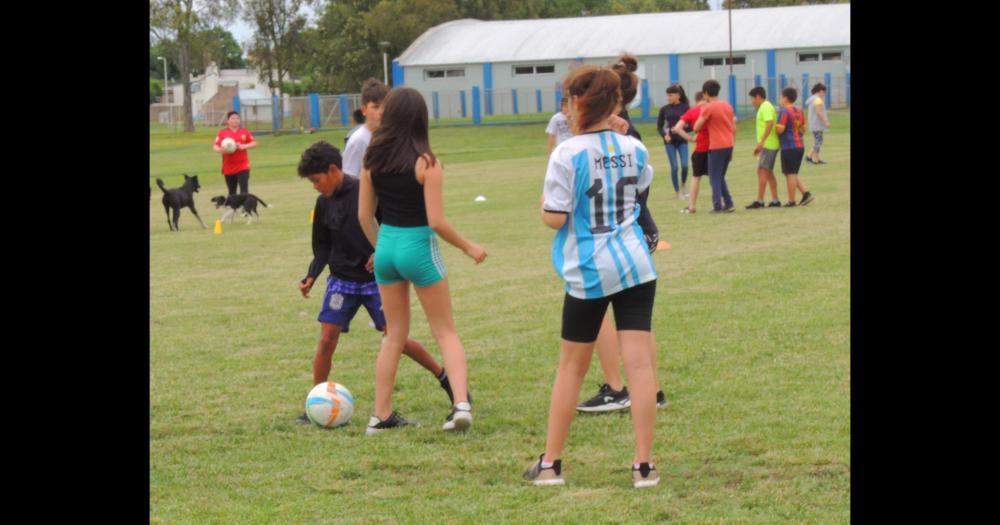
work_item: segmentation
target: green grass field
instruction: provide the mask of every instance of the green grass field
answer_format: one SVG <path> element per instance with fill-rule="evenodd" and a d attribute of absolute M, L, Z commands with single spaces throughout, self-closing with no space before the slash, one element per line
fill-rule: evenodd
<path fill-rule="evenodd" d="M 345 384 L 356 397 L 355 417 L 348 426 L 330 431 L 294 425 L 311 385 L 310 367 L 318 334 L 319 286 L 304 300 L 295 288 L 311 259 L 309 214 L 317 194 L 294 173 L 301 151 L 318 138 L 342 147 L 344 130 L 308 135 L 262 136 L 252 155 L 251 191 L 276 207 L 261 210 L 262 224 L 225 224 L 222 236 L 210 229 L 220 214 L 208 200 L 225 192 L 211 130 L 185 135 L 151 131 L 150 140 L 150 463 L 150 522 L 159 523 L 848 523 L 850 519 L 850 115 L 834 110 L 823 150 L 824 167 L 803 163 L 802 175 L 817 199 L 806 208 L 745 210 L 757 189 L 751 120 L 739 122 L 736 149 L 727 178 L 738 212 L 714 217 L 706 179 L 695 216 L 680 215 L 663 148 L 651 124 L 638 125 L 656 165 L 650 205 L 662 236 L 674 247 L 653 256 L 660 272 L 653 327 L 659 346 L 659 376 L 671 405 L 658 413 L 653 455 L 663 478 L 658 488 L 633 490 L 629 470 L 634 444 L 628 414 L 576 417 L 563 458 L 566 487 L 533 487 L 520 480 L 521 473 L 543 449 L 549 397 L 558 357 L 562 286 L 548 259 L 554 233 L 539 222 L 538 203 L 546 164 L 544 124 L 432 129 L 433 150 L 445 161 L 447 215 L 461 233 L 486 247 L 491 256 L 480 266 L 443 244 L 458 328 L 467 352 L 476 421 L 466 435 L 445 435 L 439 428 L 450 407 L 434 378 L 406 358 L 401 362 L 393 407 L 423 426 L 365 438 L 364 427 L 373 407 L 374 363 L 380 340 L 362 312 L 339 342 L 331 379 Z M 202 230 L 188 210 L 181 211 L 181 232 L 169 233 L 154 177 L 178 187 L 182 172 L 198 174 L 203 186 L 195 201 L 209 229 Z M 413 336 L 440 355 L 413 294 Z M 589 397 L 603 380 L 595 358 L 582 393 Z M 784 181 L 779 173 L 779 192 L 785 201 Z"/>

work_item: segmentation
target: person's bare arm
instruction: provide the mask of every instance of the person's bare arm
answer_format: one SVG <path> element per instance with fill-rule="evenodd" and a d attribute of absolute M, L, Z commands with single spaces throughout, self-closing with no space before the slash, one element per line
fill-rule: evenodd
<path fill-rule="evenodd" d="M 427 217 L 429 227 L 445 241 L 461 250 L 478 264 L 484 260 L 488 254 L 484 248 L 464 238 L 450 224 L 447 220 L 444 213 L 443 192 L 443 167 L 440 161 L 436 162 L 433 166 L 428 165 L 428 160 L 422 156 L 417 162 L 416 170 L 418 181 L 422 182 L 424 189 L 424 194 Z"/>

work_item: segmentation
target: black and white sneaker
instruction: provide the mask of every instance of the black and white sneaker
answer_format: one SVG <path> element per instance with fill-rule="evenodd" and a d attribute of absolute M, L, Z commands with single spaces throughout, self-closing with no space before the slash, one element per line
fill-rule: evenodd
<path fill-rule="evenodd" d="M 642 488 L 656 486 L 659 482 L 660 478 L 655 466 L 648 463 L 642 463 L 637 467 L 633 465 L 632 471 L 633 483 L 634 488 Z"/>
<path fill-rule="evenodd" d="M 618 411 L 628 409 L 631 404 L 627 386 L 623 386 L 622 391 L 615 391 L 606 383 L 601 385 L 597 395 L 578 405 L 577 410 L 581 412 L 596 413 Z"/>
<path fill-rule="evenodd" d="M 418 426 L 413 422 L 409 421 L 400 416 L 397 412 L 393 411 L 385 421 L 381 420 L 376 416 L 371 416 L 366 431 L 367 437 L 384 431 L 406 426 Z"/>
<path fill-rule="evenodd" d="M 785 207 L 796 207 L 797 205 L 795 201 L 788 201 L 782 206 Z"/>
<path fill-rule="evenodd" d="M 806 192 L 799 203 L 800 206 L 804 206 L 808 204 L 814 200 L 814 196 L 810 192 Z"/>
<path fill-rule="evenodd" d="M 524 472 L 523 478 L 532 482 L 533 485 L 542 486 L 563 485 L 565 484 L 561 474 L 561 460 L 555 460 L 551 466 L 547 467 L 542 467 L 541 463 L 544 456 L 544 452 L 535 463 Z"/>
<path fill-rule="evenodd" d="M 745 209 L 757 209 L 764 208 L 765 206 L 763 202 L 764 201 L 753 201 L 751 204 L 746 206 Z"/>
<path fill-rule="evenodd" d="M 442 427 L 443 431 L 464 431 L 471 427 L 472 422 L 471 405 L 467 402 L 461 402 L 454 405 L 451 411 Z"/>
<path fill-rule="evenodd" d="M 656 395 L 656 400 L 657 408 L 660 409 L 666 408 L 668 404 L 663 391 L 659 390 Z"/>
<path fill-rule="evenodd" d="M 296 418 L 295 423 L 301 425 L 308 425 L 311 423 L 306 413 L 302 414 Z"/>
<path fill-rule="evenodd" d="M 648 233 L 644 234 L 644 240 L 646 241 L 650 254 L 656 251 L 659 240 L 658 235 L 658 231 L 653 233 Z"/>
<path fill-rule="evenodd" d="M 766 206 L 769 208 L 775 207 L 779 207 L 779 209 L 782 205 L 782 203 L 778 200 L 773 200 Z"/>

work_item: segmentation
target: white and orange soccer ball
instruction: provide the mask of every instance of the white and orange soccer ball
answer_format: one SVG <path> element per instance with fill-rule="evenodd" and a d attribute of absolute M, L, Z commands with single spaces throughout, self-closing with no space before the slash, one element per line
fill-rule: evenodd
<path fill-rule="evenodd" d="M 220 146 L 222 150 L 228 154 L 231 154 L 235 152 L 237 148 L 237 144 L 234 139 L 227 137 L 221 141 Z"/>
<path fill-rule="evenodd" d="M 353 396 L 344 385 L 333 382 L 324 382 L 316 385 L 309 393 L 305 404 L 305 411 L 310 421 L 319 426 L 326 428 L 334 428 L 347 424 L 350 420 L 354 410 Z"/>

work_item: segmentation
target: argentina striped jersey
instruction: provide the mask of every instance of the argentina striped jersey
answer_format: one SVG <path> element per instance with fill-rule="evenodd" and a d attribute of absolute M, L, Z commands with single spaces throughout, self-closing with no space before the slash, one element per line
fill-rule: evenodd
<path fill-rule="evenodd" d="M 551 154 L 544 184 L 544 210 L 567 214 L 567 221 L 557 232 L 552 249 L 552 262 L 557 273 L 565 282 L 566 293 L 576 298 L 589 299 L 605 297 L 634 286 L 655 280 L 657 274 L 637 219 L 640 213 L 636 195 L 649 187 L 653 174 L 647 149 L 639 140 L 606 129 L 577 135 L 561 143 Z"/>

